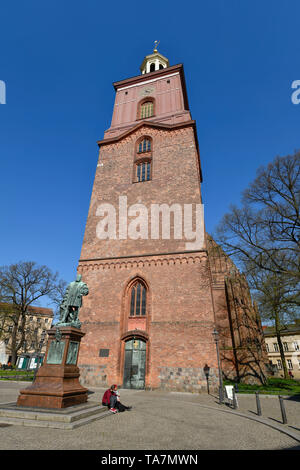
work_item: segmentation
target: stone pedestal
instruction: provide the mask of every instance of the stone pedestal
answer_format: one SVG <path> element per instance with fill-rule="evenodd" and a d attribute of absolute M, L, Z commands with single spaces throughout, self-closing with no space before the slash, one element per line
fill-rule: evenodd
<path fill-rule="evenodd" d="M 38 370 L 35 381 L 28 387 L 20 392 L 17 403 L 18 406 L 38 407 L 47 408 L 64 408 L 86 402 L 88 398 L 87 389 L 81 386 L 79 379 L 80 373 L 77 364 L 79 349 L 81 339 L 85 334 L 77 328 L 64 326 L 66 327 L 54 328 L 48 331 L 49 335 L 46 354 L 43 366 Z"/>

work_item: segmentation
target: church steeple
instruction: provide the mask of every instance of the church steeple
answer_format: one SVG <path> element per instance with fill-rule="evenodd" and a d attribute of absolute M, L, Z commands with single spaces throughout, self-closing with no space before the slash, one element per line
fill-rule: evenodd
<path fill-rule="evenodd" d="M 144 58 L 143 62 L 140 67 L 141 74 L 149 73 L 152 72 L 169 67 L 169 60 L 157 51 L 157 47 L 160 41 L 155 41 L 155 46 L 152 54 L 148 55 Z"/>

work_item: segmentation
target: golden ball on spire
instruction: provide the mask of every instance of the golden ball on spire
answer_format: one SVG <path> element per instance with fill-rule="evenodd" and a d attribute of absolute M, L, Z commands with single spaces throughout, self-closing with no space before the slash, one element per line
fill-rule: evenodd
<path fill-rule="evenodd" d="M 154 43 L 155 45 L 153 52 L 155 52 L 153 53 L 157 52 L 157 48 L 159 43 L 161 42 L 156 40 Z"/>

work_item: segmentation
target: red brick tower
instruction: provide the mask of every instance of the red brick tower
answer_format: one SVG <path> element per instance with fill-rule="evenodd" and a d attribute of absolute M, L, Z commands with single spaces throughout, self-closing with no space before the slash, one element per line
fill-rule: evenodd
<path fill-rule="evenodd" d="M 182 64 L 170 66 L 166 58 L 155 50 L 143 62 L 140 75 L 114 83 L 116 95 L 111 125 L 99 143 L 100 151 L 82 249 L 78 270 L 89 287 L 90 294 L 85 299 L 80 315 L 83 330 L 86 334 L 81 345 L 79 365 L 84 383 L 105 386 L 116 383 L 129 388 L 161 388 L 191 391 L 207 390 L 203 367 L 207 364 L 210 368 L 211 385 L 218 385 L 218 375 L 216 349 L 212 334 L 215 323 L 210 271 L 204 237 L 204 229 L 198 210 L 201 206 L 201 169 L 195 121 L 191 119 Z M 156 224 L 158 206 L 164 212 L 158 229 Z M 189 226 L 191 212 L 193 225 Z"/>

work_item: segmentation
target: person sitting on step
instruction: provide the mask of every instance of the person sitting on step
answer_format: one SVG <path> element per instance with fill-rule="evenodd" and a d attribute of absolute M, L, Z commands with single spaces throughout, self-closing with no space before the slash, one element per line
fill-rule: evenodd
<path fill-rule="evenodd" d="M 112 413 L 123 412 L 126 410 L 130 411 L 132 407 L 123 405 L 120 401 L 119 394 L 116 383 L 107 390 L 105 392 L 102 399 L 102 405 L 104 406 L 108 406 L 109 409 Z"/>

